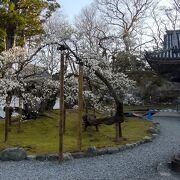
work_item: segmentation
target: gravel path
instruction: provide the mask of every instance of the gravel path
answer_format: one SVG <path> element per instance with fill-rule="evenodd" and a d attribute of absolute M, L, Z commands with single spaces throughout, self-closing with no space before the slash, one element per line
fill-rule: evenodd
<path fill-rule="evenodd" d="M 129 150 L 115 154 L 111 155 L 107 155 L 90 158 L 77 159 L 75 160 L 66 162 L 60 165 L 56 162 L 44 162 L 32 161 L 10 162 L 0 162 L 0 180 L 65 180 L 130 180 L 149 180 L 173 180 L 180 179 L 180 175 L 178 179 L 178 177 L 167 176 L 161 177 L 157 171 L 157 165 L 161 162 L 167 162 L 173 154 L 179 152 L 180 148 L 180 119 L 169 120 L 168 118 L 164 118 L 160 117 L 157 121 L 161 123 L 161 132 L 159 136 L 151 143 L 144 144 Z"/>

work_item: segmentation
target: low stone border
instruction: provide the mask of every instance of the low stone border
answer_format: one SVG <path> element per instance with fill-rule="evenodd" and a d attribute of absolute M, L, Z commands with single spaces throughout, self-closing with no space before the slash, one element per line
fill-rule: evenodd
<path fill-rule="evenodd" d="M 83 152 L 65 153 L 64 154 L 64 159 L 65 161 L 70 160 L 82 158 L 100 156 L 98 155 L 113 154 L 120 152 L 136 147 L 142 144 L 148 143 L 153 141 L 153 140 L 159 133 L 160 132 L 159 123 L 153 122 L 154 126 L 149 128 L 148 131 L 150 134 L 150 136 L 146 136 L 142 139 L 136 142 L 131 144 L 127 144 L 119 146 L 113 147 L 97 148 L 94 146 L 88 148 L 87 151 Z M 36 160 L 45 161 L 43 160 L 53 161 L 58 160 L 58 154 L 50 154 L 46 155 L 31 155 L 27 156 L 27 160 Z"/>
<path fill-rule="evenodd" d="M 158 135 L 160 131 L 159 127 L 159 123 L 153 122 L 154 126 L 149 128 L 148 131 L 150 134 L 150 136 L 146 136 L 142 139 L 136 142 L 131 144 L 127 144 L 119 146 L 113 147 L 97 148 L 94 146 L 88 148 L 87 151 L 83 152 L 65 153 L 64 152 L 63 157 L 64 161 L 76 159 L 89 157 L 93 157 L 101 155 L 109 154 L 113 154 L 127 150 L 138 146 L 142 144 L 148 143 L 153 141 L 154 138 Z M 58 159 L 58 154 L 48 154 L 44 155 L 27 155 L 26 160 L 31 160 L 48 161 L 57 161 Z M 1 161 L 1 157 L 0 155 L 0 159 Z"/>

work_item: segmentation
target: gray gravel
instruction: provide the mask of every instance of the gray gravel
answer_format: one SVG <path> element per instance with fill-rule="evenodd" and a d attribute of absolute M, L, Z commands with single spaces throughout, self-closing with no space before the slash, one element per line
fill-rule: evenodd
<path fill-rule="evenodd" d="M 180 152 L 180 119 L 169 120 L 168 118 L 162 118 L 162 117 L 157 120 L 161 125 L 161 132 L 159 136 L 152 141 L 154 142 L 141 145 L 132 149 L 127 150 L 116 154 L 100 156 L 91 158 L 76 159 L 72 161 L 67 161 L 60 165 L 56 162 L 23 161 L 19 162 L 0 162 L 0 180 L 59 180 L 125 180 L 146 180 L 150 179 L 155 180 L 173 180 L 180 179 L 180 176 L 160 176 L 157 171 L 157 167 L 159 163 L 164 163 L 169 161 L 173 154 Z"/>

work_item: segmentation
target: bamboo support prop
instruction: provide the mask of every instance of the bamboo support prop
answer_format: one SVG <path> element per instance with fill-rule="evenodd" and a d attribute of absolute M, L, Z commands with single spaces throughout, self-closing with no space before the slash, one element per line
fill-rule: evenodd
<path fill-rule="evenodd" d="M 83 66 L 81 63 L 79 66 L 79 71 L 78 86 L 78 124 L 77 126 L 78 130 L 77 145 L 78 150 L 81 151 L 82 145 L 82 123 L 83 107 Z"/>
<path fill-rule="evenodd" d="M 60 98 L 59 102 L 60 108 L 59 126 L 59 162 L 62 162 L 63 158 L 63 145 L 64 141 L 63 143 L 64 133 L 64 126 L 63 128 L 64 124 L 64 67 L 65 69 L 64 64 L 64 52 L 62 49 L 61 53 L 60 74 Z"/>

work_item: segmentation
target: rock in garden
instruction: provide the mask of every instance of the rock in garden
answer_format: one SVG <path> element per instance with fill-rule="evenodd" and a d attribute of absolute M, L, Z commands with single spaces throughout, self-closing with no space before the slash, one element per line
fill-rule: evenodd
<path fill-rule="evenodd" d="M 29 161 L 33 160 L 36 160 L 36 155 L 27 155 L 26 160 L 31 160 Z"/>
<path fill-rule="evenodd" d="M 101 149 L 97 149 L 97 153 L 98 155 L 102 155 L 107 154 L 108 150 L 107 148 L 99 148 Z"/>
<path fill-rule="evenodd" d="M 59 157 L 58 154 L 50 154 L 48 155 L 47 156 L 47 160 L 50 161 L 57 161 Z"/>
<path fill-rule="evenodd" d="M 151 135 L 153 139 L 154 138 L 158 136 L 158 134 L 153 134 Z"/>
<path fill-rule="evenodd" d="M 1 152 L 0 153 L 0 160 L 4 161 L 8 161 L 12 160 L 13 161 L 18 161 L 26 159 L 27 155 L 24 149 L 22 148 L 8 148 L 6 149 Z"/>
<path fill-rule="evenodd" d="M 134 147 L 136 145 L 132 144 L 126 144 L 127 149 L 130 149 Z"/>
<path fill-rule="evenodd" d="M 148 130 L 149 133 L 153 134 L 157 134 L 158 133 L 158 129 L 152 127 L 151 126 Z"/>
<path fill-rule="evenodd" d="M 119 146 L 119 148 L 118 146 L 119 152 L 123 151 L 127 149 L 126 145 L 121 146 L 123 145 Z"/>
<path fill-rule="evenodd" d="M 45 155 L 37 155 L 36 158 L 36 160 L 43 161 L 47 160 L 47 156 Z"/>
<path fill-rule="evenodd" d="M 97 154 L 97 150 L 95 146 L 91 146 L 93 147 L 90 147 L 87 149 L 86 156 L 90 157 L 98 155 Z"/>
<path fill-rule="evenodd" d="M 120 150 L 116 147 L 108 147 L 107 150 L 108 150 L 107 153 L 110 154 L 118 153 L 119 151 Z"/>
<path fill-rule="evenodd" d="M 145 143 L 150 142 L 152 142 L 152 138 L 148 136 L 145 136 L 143 139 Z"/>
<path fill-rule="evenodd" d="M 63 160 L 68 161 L 69 160 L 73 160 L 73 158 L 71 154 L 72 153 L 64 153 L 63 156 Z"/>
<path fill-rule="evenodd" d="M 76 158 L 81 158 L 85 157 L 85 153 L 83 152 L 75 152 L 70 154 L 73 156 L 71 157 Z"/>

